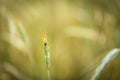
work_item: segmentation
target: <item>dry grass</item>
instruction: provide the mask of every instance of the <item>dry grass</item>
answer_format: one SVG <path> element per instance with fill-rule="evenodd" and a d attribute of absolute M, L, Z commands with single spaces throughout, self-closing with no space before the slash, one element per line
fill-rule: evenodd
<path fill-rule="evenodd" d="M 117 0 L 106 1 L 96 0 L 98 1 L 92 0 L 89 3 L 89 0 L 55 0 L 51 1 L 47 0 L 29 0 L 31 1 L 23 0 L 0 0 L 0 14 L 0 79 L 5 80 L 6 75 L 10 78 L 7 80 L 14 80 L 17 78 L 13 71 L 8 74 L 2 65 L 7 62 L 11 65 L 21 74 L 29 79 L 36 80 L 46 80 L 48 76 L 46 69 L 46 66 L 48 71 L 50 67 L 50 80 L 89 80 L 92 76 L 96 68 L 100 63 L 103 58 L 103 56 L 107 54 L 106 52 L 117 47 L 120 47 L 120 38 L 119 33 L 120 35 L 119 20 L 120 22 L 119 13 L 119 4 L 116 3 Z M 49 59 L 49 54 L 48 47 L 44 46 L 42 40 L 39 40 L 43 37 L 41 35 L 44 31 L 46 32 L 49 40 L 49 45 L 51 54 L 51 59 Z M 109 60 L 104 62 L 105 63 L 100 71 L 97 72 L 101 75 L 101 71 L 103 70 L 102 74 L 109 74 L 109 72 L 104 73 L 104 68 Z M 113 80 L 117 78 L 114 77 L 120 77 L 114 73 L 112 79 L 110 75 L 102 76 L 103 80 L 108 76 Z M 119 69 L 115 65 L 114 69 L 119 73 Z M 116 56 L 116 53 L 112 54 Z M 46 55 L 46 60 L 45 58 Z M 51 60 L 51 65 L 50 63 Z"/>
<path fill-rule="evenodd" d="M 101 75 L 102 71 L 104 71 L 105 68 L 108 63 L 109 63 L 119 55 L 120 51 L 120 49 L 116 49 L 118 48 L 114 49 L 107 54 L 107 55 L 103 60 L 101 64 L 100 64 L 96 70 L 94 75 L 93 76 L 91 80 L 98 80 L 99 76 Z"/>

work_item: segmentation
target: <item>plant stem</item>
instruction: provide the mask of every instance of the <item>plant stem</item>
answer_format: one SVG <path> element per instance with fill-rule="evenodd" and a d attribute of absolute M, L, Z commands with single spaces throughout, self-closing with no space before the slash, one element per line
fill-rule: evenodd
<path fill-rule="evenodd" d="M 48 80 L 50 80 L 50 70 L 47 70 L 48 78 Z"/>

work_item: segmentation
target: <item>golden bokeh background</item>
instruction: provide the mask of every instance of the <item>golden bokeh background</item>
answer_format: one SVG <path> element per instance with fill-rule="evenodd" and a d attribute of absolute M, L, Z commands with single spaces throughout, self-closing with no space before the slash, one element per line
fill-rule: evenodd
<path fill-rule="evenodd" d="M 120 47 L 120 8 L 120 0 L 0 0 L 0 80 L 47 80 L 47 71 L 45 61 L 45 55 L 42 41 L 42 37 L 44 37 L 44 33 L 46 33 L 48 38 L 48 42 L 51 56 L 51 63 L 50 74 L 51 80 L 89 80 L 92 76 L 96 68 L 100 63 L 105 55 L 112 49 Z M 101 75 L 100 80 L 119 80 L 120 70 L 119 71 L 120 66 L 119 57 L 116 59 L 107 66 L 105 71 Z"/>

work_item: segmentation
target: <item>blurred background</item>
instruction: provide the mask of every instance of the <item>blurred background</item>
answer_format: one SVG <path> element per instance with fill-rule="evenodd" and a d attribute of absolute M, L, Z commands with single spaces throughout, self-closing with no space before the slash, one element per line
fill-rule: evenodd
<path fill-rule="evenodd" d="M 42 39 L 44 37 L 44 33 L 48 34 L 47 35 L 49 47 L 51 58 L 51 65 L 50 72 L 51 80 L 89 80 L 92 76 L 96 68 L 100 63 L 102 59 L 111 49 L 120 47 L 120 1 L 118 0 L 0 0 L 0 80 L 47 80 L 47 71 L 45 61 L 45 54 Z M 116 59 L 107 66 L 105 71 L 101 75 L 100 80 L 120 80 L 120 69 L 119 71 L 120 65 L 120 59 L 119 57 Z"/>

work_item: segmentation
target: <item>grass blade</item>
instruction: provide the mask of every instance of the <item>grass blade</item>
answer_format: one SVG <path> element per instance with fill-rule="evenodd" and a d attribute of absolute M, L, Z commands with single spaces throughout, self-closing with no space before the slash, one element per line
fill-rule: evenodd
<path fill-rule="evenodd" d="M 120 49 L 113 49 L 113 50 L 109 52 L 107 56 L 104 58 L 102 62 L 98 67 L 95 72 L 95 73 L 91 79 L 92 80 L 97 80 L 101 73 L 104 69 L 108 63 L 114 59 L 119 55 Z"/>

